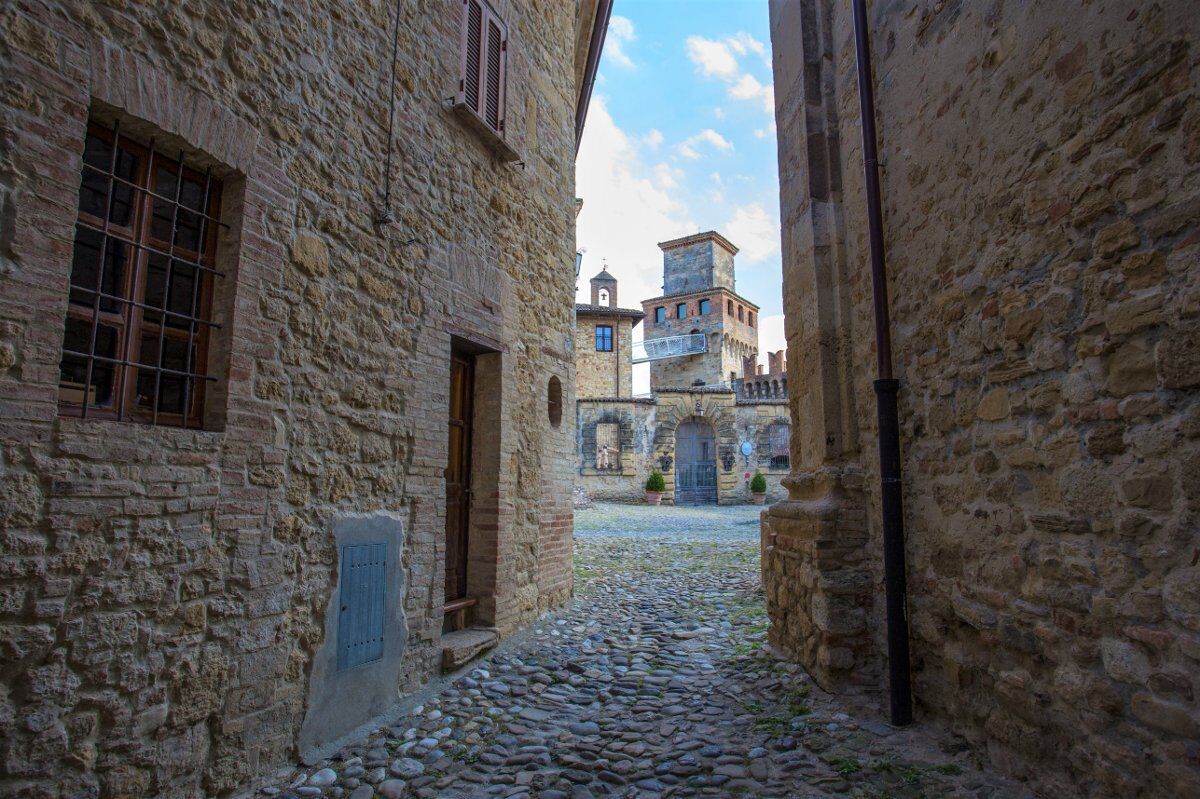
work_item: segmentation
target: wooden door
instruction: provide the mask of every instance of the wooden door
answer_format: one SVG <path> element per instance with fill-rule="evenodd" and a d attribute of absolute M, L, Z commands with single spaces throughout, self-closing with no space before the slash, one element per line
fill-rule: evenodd
<path fill-rule="evenodd" d="M 692 420 L 681 423 L 677 428 L 675 458 L 675 504 L 712 504 L 717 502 L 717 482 L 715 442 L 712 427 L 706 421 Z"/>
<path fill-rule="evenodd" d="M 469 526 L 472 425 L 472 403 L 474 387 L 474 357 L 468 354 L 452 352 L 449 406 L 449 453 L 446 474 L 446 547 L 445 600 L 448 604 L 467 597 L 467 569 L 469 545 Z"/>

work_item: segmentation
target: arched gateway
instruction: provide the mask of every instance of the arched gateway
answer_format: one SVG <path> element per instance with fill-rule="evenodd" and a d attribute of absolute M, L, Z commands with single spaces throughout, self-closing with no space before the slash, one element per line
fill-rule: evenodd
<path fill-rule="evenodd" d="M 713 428 L 707 421 L 694 417 L 679 424 L 676 430 L 675 463 L 675 503 L 680 505 L 699 504 L 715 504 L 717 500 L 717 481 L 716 450 Z"/>

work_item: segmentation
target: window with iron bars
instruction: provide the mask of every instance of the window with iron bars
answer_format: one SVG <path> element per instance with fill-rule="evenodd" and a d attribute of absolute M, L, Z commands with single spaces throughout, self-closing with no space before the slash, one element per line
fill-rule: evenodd
<path fill-rule="evenodd" d="M 770 450 L 770 469 L 785 469 L 790 468 L 790 425 L 783 423 L 773 423 L 768 430 Z"/>
<path fill-rule="evenodd" d="M 211 335 L 214 280 L 222 276 L 216 258 L 222 184 L 209 174 L 188 166 L 182 153 L 171 154 L 129 138 L 120 131 L 119 122 L 111 127 L 92 120 L 88 124 L 80 189 L 69 298 L 60 368 L 59 405 L 61 415 L 122 420 L 183 427 L 203 427 L 206 388 L 213 381 L 208 362 Z"/>

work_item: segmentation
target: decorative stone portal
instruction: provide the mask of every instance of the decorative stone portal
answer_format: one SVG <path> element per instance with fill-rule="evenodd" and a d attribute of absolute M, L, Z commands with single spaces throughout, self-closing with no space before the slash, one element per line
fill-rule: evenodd
<path fill-rule="evenodd" d="M 363 722 L 386 711 L 398 698 L 402 660 L 409 632 L 403 606 L 406 582 L 401 560 L 406 538 L 403 519 L 392 513 L 339 515 L 331 523 L 337 557 L 333 571 L 338 580 L 326 606 L 323 642 L 315 658 L 308 685 L 308 708 L 299 737 L 299 751 L 307 751 L 337 739 Z"/>

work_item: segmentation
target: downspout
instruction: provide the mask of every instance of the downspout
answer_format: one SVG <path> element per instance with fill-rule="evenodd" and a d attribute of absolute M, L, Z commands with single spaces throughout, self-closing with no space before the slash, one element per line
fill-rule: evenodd
<path fill-rule="evenodd" d="M 877 404 L 886 610 L 889 683 L 891 720 L 893 725 L 904 726 L 912 722 L 912 704 L 910 675 L 901 470 L 897 400 L 899 381 L 893 377 L 889 311 L 875 119 L 875 109 L 866 0 L 853 0 L 854 33 L 857 62 L 873 295 L 878 378 L 874 382 Z"/>
<path fill-rule="evenodd" d="M 585 68 L 583 83 L 578 100 L 576 116 L 575 149 L 577 154 L 581 142 L 588 109 L 610 18 L 614 0 L 599 0 L 589 45 L 589 50 Z"/>

